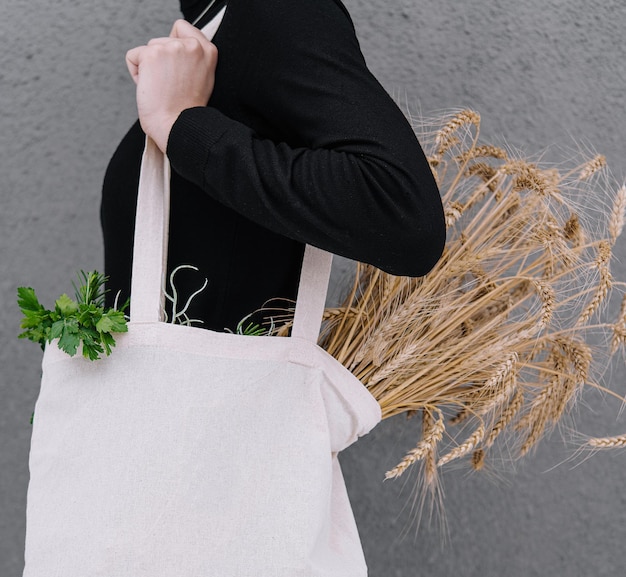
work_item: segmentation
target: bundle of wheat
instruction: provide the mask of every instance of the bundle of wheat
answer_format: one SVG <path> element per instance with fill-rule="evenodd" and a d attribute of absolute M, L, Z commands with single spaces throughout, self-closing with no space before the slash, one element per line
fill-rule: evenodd
<path fill-rule="evenodd" d="M 394 277 L 368 265 L 358 265 L 353 287 L 342 306 L 326 310 L 326 321 L 320 344 L 356 375 L 380 403 L 385 418 L 402 413 L 422 415 L 422 438 L 397 466 L 387 473 L 387 478 L 398 477 L 414 463 L 422 462 L 422 482 L 435 487 L 439 468 L 464 456 L 479 470 L 496 441 L 505 440 L 507 449 L 522 457 L 562 419 L 586 385 L 600 388 L 598 372 L 626 339 L 626 299 L 615 323 L 604 320 L 608 297 L 623 294 L 624 284 L 613 280 L 610 270 L 611 250 L 622 229 L 626 204 L 626 187 L 610 190 L 610 179 L 602 155 L 568 171 L 520 158 L 504 149 L 479 143 L 479 114 L 465 110 L 422 125 L 417 132 L 442 193 L 448 229 L 446 252 L 433 270 L 423 278 Z M 590 440 L 592 448 L 626 445 L 626 437 Z"/>

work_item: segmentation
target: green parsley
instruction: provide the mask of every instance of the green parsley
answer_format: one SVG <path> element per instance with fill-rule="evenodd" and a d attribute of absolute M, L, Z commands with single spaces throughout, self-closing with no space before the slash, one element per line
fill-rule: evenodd
<path fill-rule="evenodd" d="M 96 361 L 102 353 L 109 355 L 115 343 L 112 333 L 128 332 L 124 311 L 128 303 L 119 310 L 115 308 L 104 309 L 104 284 L 107 278 L 96 271 L 88 272 L 81 271 L 78 275 L 80 286 L 73 285 L 75 290 L 75 299 L 71 299 L 67 294 L 63 294 L 55 302 L 54 310 L 48 310 L 40 303 L 33 288 L 20 286 L 17 290 L 18 296 L 18 305 L 24 315 L 20 327 L 25 330 L 18 336 L 40 344 L 43 349 L 54 340 L 58 340 L 58 347 L 69 355 L 74 356 L 82 344 L 82 353 L 85 358 Z"/>

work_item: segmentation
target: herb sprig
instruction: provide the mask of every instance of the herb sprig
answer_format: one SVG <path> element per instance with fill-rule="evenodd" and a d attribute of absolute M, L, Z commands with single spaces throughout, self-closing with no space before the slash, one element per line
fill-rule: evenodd
<path fill-rule="evenodd" d="M 73 284 L 75 292 L 75 299 L 70 298 L 66 293 L 62 295 L 55 301 L 54 310 L 49 310 L 42 306 L 33 288 L 27 287 L 18 287 L 18 305 L 24 315 L 20 327 L 26 330 L 18 336 L 39 343 L 43 350 L 47 344 L 58 338 L 58 347 L 69 355 L 74 356 L 82 343 L 82 353 L 85 358 L 96 361 L 103 353 L 108 356 L 115 345 L 115 340 L 112 333 L 122 333 L 128 330 L 124 312 L 129 302 L 119 309 L 113 308 L 105 309 L 104 304 L 105 293 L 104 286 L 107 277 L 95 271 L 87 273 L 81 270 L 78 275 L 79 285 Z"/>

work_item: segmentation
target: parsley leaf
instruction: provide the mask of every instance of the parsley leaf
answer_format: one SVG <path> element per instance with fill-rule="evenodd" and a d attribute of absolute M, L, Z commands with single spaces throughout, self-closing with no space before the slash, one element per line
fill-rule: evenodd
<path fill-rule="evenodd" d="M 56 300 L 55 305 L 55 309 L 58 313 L 64 317 L 73 315 L 78 309 L 78 304 L 74 301 L 68 296 L 68 295 L 64 294 Z"/>
<path fill-rule="evenodd" d="M 112 333 L 127 332 L 127 326 L 124 311 L 128 303 L 123 306 L 121 310 L 104 308 L 104 284 L 107 280 L 105 276 L 95 271 L 87 273 L 81 270 L 78 275 L 79 285 L 74 284 L 75 300 L 63 293 L 55 302 L 54 310 L 47 310 L 39 301 L 33 288 L 27 287 L 18 287 L 18 305 L 24 315 L 20 326 L 24 331 L 18 336 L 40 344 L 43 350 L 46 344 L 57 339 L 59 348 L 73 357 L 82 345 L 82 353 L 85 358 L 96 361 L 103 353 L 108 356 L 115 345 L 115 340 Z"/>

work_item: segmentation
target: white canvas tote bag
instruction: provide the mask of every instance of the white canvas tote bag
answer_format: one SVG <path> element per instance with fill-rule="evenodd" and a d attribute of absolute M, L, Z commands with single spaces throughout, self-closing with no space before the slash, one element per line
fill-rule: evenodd
<path fill-rule="evenodd" d="M 119 336 L 112 356 L 94 362 L 64 354 L 54 344 L 45 348 L 40 396 L 36 405 L 31 447 L 24 577 L 364 577 L 368 571 L 336 454 L 373 428 L 381 418 L 379 404 L 351 373 L 316 345 L 330 268 L 330 255 L 308 246 L 306 250 L 291 338 L 234 335 L 162 322 L 162 282 L 165 269 L 169 199 L 169 164 L 154 144 L 148 140 L 143 162 L 137 212 L 129 332 Z"/>

